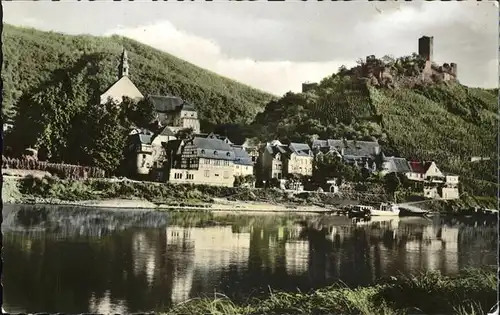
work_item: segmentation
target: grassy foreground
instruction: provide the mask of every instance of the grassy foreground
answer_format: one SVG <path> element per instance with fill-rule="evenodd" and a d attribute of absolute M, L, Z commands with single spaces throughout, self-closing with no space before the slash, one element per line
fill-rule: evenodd
<path fill-rule="evenodd" d="M 254 300 L 244 305 L 239 305 L 222 295 L 212 297 L 193 299 L 178 305 L 169 310 L 165 315 L 190 314 L 250 315 L 263 314 L 354 314 L 373 315 L 382 314 L 386 315 L 395 314 L 485 314 L 497 302 L 497 276 L 494 270 L 488 269 L 470 269 L 464 271 L 456 277 L 448 277 L 435 272 L 429 272 L 411 276 L 392 277 L 373 286 L 353 289 L 337 285 L 317 290 L 311 293 L 278 293 L 270 292 L 270 297 L 264 300 Z"/>

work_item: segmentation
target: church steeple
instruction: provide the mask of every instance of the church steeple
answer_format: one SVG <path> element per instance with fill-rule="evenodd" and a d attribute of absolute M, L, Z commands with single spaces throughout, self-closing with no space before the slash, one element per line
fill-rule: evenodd
<path fill-rule="evenodd" d="M 129 74 L 129 68 L 127 52 L 124 47 L 122 54 L 121 63 L 119 69 L 119 77 L 128 76 Z"/>

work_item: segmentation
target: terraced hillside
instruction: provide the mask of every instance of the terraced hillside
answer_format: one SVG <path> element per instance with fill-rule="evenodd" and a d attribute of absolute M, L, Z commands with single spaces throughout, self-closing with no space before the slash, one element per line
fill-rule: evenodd
<path fill-rule="evenodd" d="M 306 93 L 288 94 L 279 100 L 269 103 L 264 112 L 257 115 L 254 125 L 255 135 L 263 140 L 275 138 L 296 141 L 310 141 L 313 137 L 326 138 L 345 137 L 349 139 L 366 140 L 377 140 L 383 145 L 385 153 L 414 159 L 435 160 L 444 171 L 459 174 L 467 185 L 474 188 L 473 194 L 495 196 L 497 186 L 497 129 L 499 117 L 497 110 L 498 89 L 491 90 L 467 87 L 457 83 L 446 82 L 441 83 L 421 84 L 391 88 L 371 86 L 364 78 L 339 73 L 324 79 L 317 87 Z M 490 157 L 490 161 L 471 163 L 470 158 L 474 156 Z"/>

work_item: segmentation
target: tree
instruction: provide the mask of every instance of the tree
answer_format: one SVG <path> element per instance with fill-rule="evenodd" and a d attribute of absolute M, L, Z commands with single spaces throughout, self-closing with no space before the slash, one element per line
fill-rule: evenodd
<path fill-rule="evenodd" d="M 400 187 L 401 183 L 399 178 L 395 172 L 390 172 L 392 173 L 387 174 L 384 179 L 384 186 L 387 192 L 387 193 L 392 195 L 394 202 L 395 200 L 395 194 Z"/>
<path fill-rule="evenodd" d="M 278 179 L 277 178 L 273 178 L 271 179 L 266 184 L 267 188 L 268 187 L 274 188 L 279 187 L 280 183 Z"/>
<path fill-rule="evenodd" d="M 184 140 L 192 138 L 193 134 L 193 128 L 186 128 L 178 130 L 176 134 L 176 138 L 180 140 Z"/>
<path fill-rule="evenodd" d="M 128 120 L 123 121 L 123 108 L 119 106 L 112 101 L 108 101 L 107 103 L 93 107 L 88 113 L 87 122 L 94 122 L 89 127 L 87 131 L 87 140 L 83 150 L 92 160 L 92 165 L 102 168 L 109 174 L 117 173 L 119 167 L 124 157 L 123 152 L 126 142 L 128 131 Z"/>
<path fill-rule="evenodd" d="M 342 180 L 351 181 L 359 180 L 361 177 L 360 170 L 353 166 L 345 164 L 339 156 L 332 154 L 318 154 L 315 158 L 313 165 L 313 178 L 316 183 L 323 183 L 330 179 L 335 178 Z"/>
<path fill-rule="evenodd" d="M 156 117 L 154 106 L 150 98 L 147 97 L 138 101 L 133 100 L 127 97 L 123 97 L 123 102 L 117 106 L 121 106 L 123 110 L 121 113 L 121 119 L 125 118 L 137 127 L 146 128 L 150 126 L 150 125 Z"/>
<path fill-rule="evenodd" d="M 233 176 L 235 177 L 234 183 L 234 187 L 241 187 L 243 184 L 244 180 L 245 179 L 241 177 L 243 176 L 237 175 Z"/>
<path fill-rule="evenodd" d="M 361 178 L 364 182 L 365 181 L 369 178 L 371 174 L 370 170 L 364 167 L 361 170 Z"/>
<path fill-rule="evenodd" d="M 251 174 L 247 175 L 244 178 L 245 183 L 251 184 L 253 186 L 255 182 L 255 176 Z"/>

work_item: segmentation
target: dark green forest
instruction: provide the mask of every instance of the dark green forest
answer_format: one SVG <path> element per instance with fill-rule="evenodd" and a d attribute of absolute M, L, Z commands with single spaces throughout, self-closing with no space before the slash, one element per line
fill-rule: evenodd
<path fill-rule="evenodd" d="M 20 99 L 34 97 L 62 88 L 68 98 L 51 100 L 59 106 L 65 105 L 74 101 L 97 102 L 98 97 L 118 79 L 118 68 L 123 48 L 127 49 L 130 63 L 130 78 L 143 94 L 176 95 L 198 106 L 202 127 L 209 128 L 214 124 L 231 123 L 249 123 L 273 96 L 198 67 L 171 55 L 130 39 L 118 36 L 102 37 L 83 35 L 75 36 L 18 27 L 4 24 L 2 37 L 4 60 L 2 75 L 4 86 L 3 114 L 6 120 L 15 119 Z"/>

